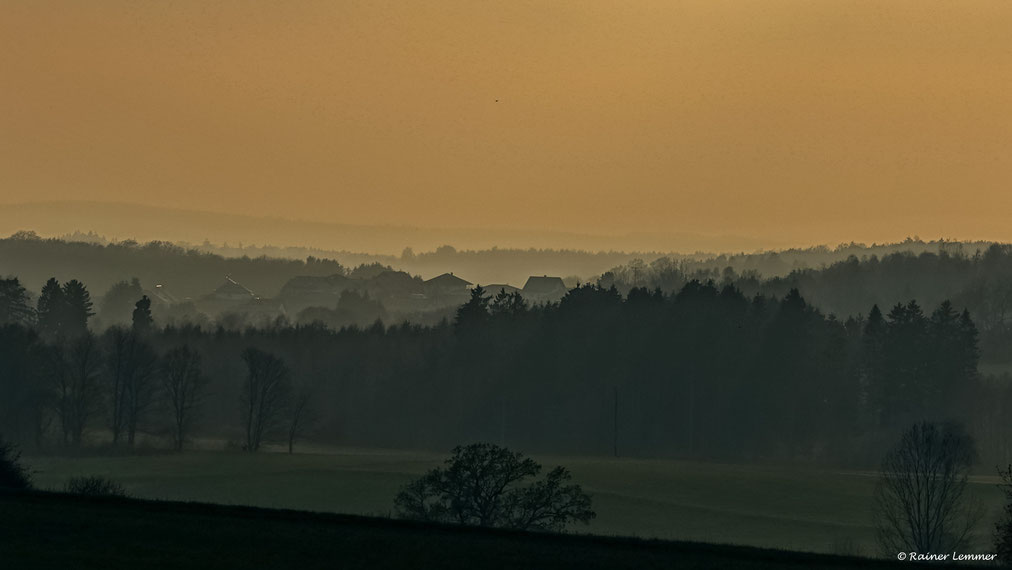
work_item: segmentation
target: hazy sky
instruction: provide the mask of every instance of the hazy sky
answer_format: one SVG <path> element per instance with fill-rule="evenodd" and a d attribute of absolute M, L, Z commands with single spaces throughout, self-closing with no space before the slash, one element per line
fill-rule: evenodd
<path fill-rule="evenodd" d="M 684 232 L 729 233 L 810 242 L 901 238 L 907 235 L 1012 239 L 1012 1 L 693 1 L 343 1 L 0 1 L 0 6 L 0 202 L 83 199 L 117 201 L 330 221 L 444 227 L 548 228 L 577 232 Z"/>

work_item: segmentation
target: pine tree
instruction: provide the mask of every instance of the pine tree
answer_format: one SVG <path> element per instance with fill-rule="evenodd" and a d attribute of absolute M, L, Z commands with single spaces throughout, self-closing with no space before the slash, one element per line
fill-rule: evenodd
<path fill-rule="evenodd" d="M 133 331 L 138 334 L 146 334 L 153 326 L 153 319 L 151 309 L 151 301 L 145 294 L 136 303 L 132 315 L 132 323 Z"/>
<path fill-rule="evenodd" d="M 63 336 L 63 320 L 65 316 L 65 309 L 64 292 L 59 282 L 54 278 L 50 278 L 41 291 L 37 304 L 37 321 L 40 333 L 44 337 L 50 340 Z"/>
<path fill-rule="evenodd" d="M 455 320 L 455 325 L 459 329 L 471 326 L 477 326 L 486 322 L 489 316 L 489 306 L 490 300 L 481 286 L 478 286 L 471 290 L 471 296 L 469 300 L 458 308 Z"/>
<path fill-rule="evenodd" d="M 94 315 L 92 299 L 86 287 L 79 280 L 71 280 L 63 285 L 63 311 L 65 315 L 62 324 L 64 333 L 72 338 L 77 337 L 87 332 L 87 323 L 89 318 Z"/>
<path fill-rule="evenodd" d="M 0 279 L 0 324 L 28 324 L 33 320 L 34 312 L 29 303 L 29 297 L 27 291 L 17 278 Z"/>

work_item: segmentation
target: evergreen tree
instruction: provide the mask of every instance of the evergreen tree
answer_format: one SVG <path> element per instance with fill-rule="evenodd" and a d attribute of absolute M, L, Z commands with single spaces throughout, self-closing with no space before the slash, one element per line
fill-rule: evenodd
<path fill-rule="evenodd" d="M 502 316 L 509 317 L 517 317 L 527 312 L 529 305 L 519 292 L 506 293 L 502 288 L 491 301 L 489 305 L 489 312 L 494 317 L 498 317 Z"/>
<path fill-rule="evenodd" d="M 869 427 L 877 428 L 883 426 L 886 422 L 887 393 L 885 389 L 885 375 L 884 346 L 887 333 L 887 323 L 878 305 L 873 305 L 864 326 L 861 341 L 861 366 L 860 395 L 866 411 L 865 416 L 866 422 Z"/>
<path fill-rule="evenodd" d="M 106 325 L 125 325 L 130 322 L 132 310 L 135 306 L 135 301 L 141 297 L 144 293 L 139 279 L 135 277 L 129 281 L 124 280 L 113 284 L 100 300 L 98 315 Z"/>
<path fill-rule="evenodd" d="M 152 316 L 150 299 L 145 294 L 136 303 L 132 315 L 132 326 L 134 333 L 144 335 L 152 328 L 154 321 Z"/>
<path fill-rule="evenodd" d="M 84 334 L 87 330 L 88 319 L 95 314 L 89 292 L 83 284 L 75 279 L 63 284 L 63 310 L 65 314 L 62 324 L 64 331 L 69 337 L 74 338 Z"/>
<path fill-rule="evenodd" d="M 0 325 L 7 324 L 30 324 L 33 320 L 34 312 L 29 303 L 29 296 L 27 291 L 16 277 L 5 279 L 0 279 Z"/>
<path fill-rule="evenodd" d="M 40 333 L 47 339 L 56 339 L 62 337 L 64 333 L 64 320 L 66 316 L 64 292 L 59 282 L 54 278 L 50 278 L 46 283 L 41 291 L 37 304 L 37 320 Z"/>
<path fill-rule="evenodd" d="M 928 341 L 927 320 L 917 302 L 912 300 L 907 305 L 896 304 L 888 315 L 888 323 L 883 352 L 883 375 L 879 378 L 882 400 L 881 405 L 884 423 L 891 426 L 908 424 L 924 417 L 926 407 L 925 389 L 930 381 L 930 349 Z"/>
<path fill-rule="evenodd" d="M 455 326 L 459 329 L 470 327 L 479 327 L 487 322 L 489 315 L 489 304 L 490 300 L 481 286 L 477 286 L 471 290 L 470 299 L 458 308 L 455 319 Z"/>

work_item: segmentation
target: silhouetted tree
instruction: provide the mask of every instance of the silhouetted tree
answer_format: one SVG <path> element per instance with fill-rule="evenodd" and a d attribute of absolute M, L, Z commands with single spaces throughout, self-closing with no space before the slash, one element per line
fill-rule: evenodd
<path fill-rule="evenodd" d="M 151 300 L 145 294 L 136 303 L 132 315 L 132 328 L 135 333 L 143 335 L 149 332 L 154 323 L 151 310 Z"/>
<path fill-rule="evenodd" d="M 63 434 L 64 444 L 79 446 L 88 422 L 98 409 L 101 395 L 99 375 L 101 368 L 101 357 L 97 341 L 92 333 L 87 331 L 72 342 L 67 349 L 53 354 L 65 362 L 58 363 L 59 369 L 57 379 L 57 410 Z"/>
<path fill-rule="evenodd" d="M 114 283 L 102 297 L 99 306 L 98 315 L 106 325 L 126 325 L 130 322 L 131 314 L 136 302 L 143 294 L 143 289 L 139 280 L 135 277 L 129 281 L 124 280 Z"/>
<path fill-rule="evenodd" d="M 162 387 L 172 418 L 172 432 L 174 448 L 181 452 L 196 414 L 196 410 L 203 396 L 203 392 L 208 380 L 202 373 L 200 355 L 186 344 L 166 352 L 162 360 Z"/>
<path fill-rule="evenodd" d="M 127 386 L 129 382 L 129 377 L 133 372 L 133 353 L 135 337 L 128 331 L 119 326 L 109 328 L 102 336 L 106 356 L 105 361 L 105 367 L 106 390 L 108 397 L 112 442 L 115 446 L 119 441 L 126 424 L 127 397 Z"/>
<path fill-rule="evenodd" d="M 0 430 L 17 441 L 24 442 L 34 437 L 36 446 L 41 447 L 41 436 L 45 426 L 45 413 L 47 393 L 44 383 L 44 349 L 35 330 L 16 324 L 0 325 Z"/>
<path fill-rule="evenodd" d="M 155 402 L 157 393 L 157 355 L 152 347 L 142 338 L 135 338 L 131 365 L 132 373 L 127 377 L 126 392 L 126 402 L 127 406 L 126 421 L 128 444 L 134 446 L 136 435 L 146 416 L 151 409 Z"/>
<path fill-rule="evenodd" d="M 290 403 L 287 407 L 288 414 L 288 453 L 292 455 L 295 440 L 302 436 L 311 428 L 315 413 L 313 402 L 318 390 L 314 383 L 303 379 L 294 387 Z"/>
<path fill-rule="evenodd" d="M 20 452 L 15 445 L 0 438 L 0 488 L 13 489 L 27 489 L 31 488 L 31 477 L 29 472 L 20 462 Z"/>
<path fill-rule="evenodd" d="M 1007 566 L 1012 564 L 1012 465 L 1008 465 L 1006 469 L 999 469 L 998 472 L 1001 479 L 1000 488 L 1004 495 L 1006 503 L 1003 507 L 1001 517 L 995 526 L 995 551 L 1000 562 Z"/>
<path fill-rule="evenodd" d="M 133 445 L 138 427 L 143 417 L 153 404 L 155 395 L 157 357 L 152 347 L 134 330 L 116 326 L 106 330 L 102 337 L 105 350 L 105 374 L 109 404 L 110 422 L 114 445 L 118 443 L 122 434 L 126 432 L 129 445 Z"/>
<path fill-rule="evenodd" d="M 41 335 L 48 340 L 58 339 L 63 336 L 64 321 L 66 314 L 63 288 L 55 278 L 50 278 L 46 283 L 41 291 L 37 304 L 37 321 Z"/>
<path fill-rule="evenodd" d="M 241 399 L 241 415 L 245 431 L 245 450 L 251 452 L 258 451 L 264 440 L 283 420 L 291 389 L 290 372 L 283 360 L 274 355 L 255 348 L 249 348 L 242 352 L 242 358 L 247 367 L 247 374 L 242 386 Z"/>
<path fill-rule="evenodd" d="M 506 293 L 505 289 L 500 289 L 489 305 L 489 311 L 492 317 L 500 317 L 504 316 L 511 317 L 515 317 L 525 313 L 529 310 L 529 305 L 519 292 Z"/>
<path fill-rule="evenodd" d="M 127 494 L 123 486 L 117 482 L 107 478 L 99 476 L 76 476 L 70 478 L 66 484 L 64 489 L 66 493 L 87 496 L 110 497 L 126 497 Z"/>
<path fill-rule="evenodd" d="M 29 296 L 27 291 L 16 277 L 5 279 L 0 279 L 0 325 L 9 324 L 15 324 L 30 325 L 34 319 L 34 311 L 29 302 Z"/>
<path fill-rule="evenodd" d="M 456 312 L 455 325 L 459 328 L 474 327 L 478 327 L 484 324 L 490 315 L 488 310 L 490 301 L 484 290 L 481 286 L 476 286 L 471 291 L 469 300 L 458 308 Z"/>
<path fill-rule="evenodd" d="M 407 485 L 394 499 L 399 516 L 423 521 L 450 522 L 466 525 L 532 530 L 560 531 L 572 522 L 587 523 L 597 515 L 591 510 L 591 498 L 577 485 L 568 483 L 571 477 L 565 468 L 557 467 L 548 473 L 544 479 L 522 485 L 529 479 L 537 476 L 541 469 L 539 464 L 521 454 L 496 445 L 479 443 L 455 448 L 443 467 L 434 469 L 421 478 Z"/>
<path fill-rule="evenodd" d="M 974 441 L 959 424 L 922 422 L 914 425 L 904 432 L 899 442 L 886 455 L 881 468 L 881 476 L 875 491 L 875 515 L 879 541 L 885 552 L 893 554 L 913 549 L 921 553 L 954 551 L 966 545 L 973 527 L 980 516 L 979 508 L 968 503 L 966 492 L 969 470 L 977 458 Z"/>
<path fill-rule="evenodd" d="M 88 291 L 84 284 L 75 279 L 67 282 L 63 286 L 63 310 L 65 315 L 61 323 L 64 333 L 70 338 L 75 338 L 84 334 L 87 330 L 88 319 L 94 315 L 92 302 Z"/>

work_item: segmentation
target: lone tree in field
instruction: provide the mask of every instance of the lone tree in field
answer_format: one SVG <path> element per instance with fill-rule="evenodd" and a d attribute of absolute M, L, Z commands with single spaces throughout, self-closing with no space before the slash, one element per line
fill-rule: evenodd
<path fill-rule="evenodd" d="M 966 494 L 969 469 L 976 460 L 975 442 L 959 424 L 922 422 L 914 425 L 905 432 L 898 443 L 885 457 L 875 495 L 874 509 L 879 541 L 885 551 L 892 554 L 913 550 L 920 552 L 951 552 L 965 546 L 974 525 L 980 517 L 980 510 L 970 503 Z"/>
<path fill-rule="evenodd" d="M 571 522 L 589 523 L 596 515 L 591 509 L 591 499 L 577 484 L 568 484 L 570 473 L 563 467 L 555 467 L 543 479 L 525 483 L 539 474 L 541 465 L 517 452 L 491 444 L 480 443 L 455 448 L 443 467 L 437 468 L 404 487 L 394 500 L 399 517 L 424 521 L 456 523 L 466 525 L 527 530 L 561 531 Z"/>
<path fill-rule="evenodd" d="M 205 387 L 208 379 L 201 373 L 201 355 L 186 345 L 168 351 L 162 359 L 162 390 L 172 418 L 172 437 L 176 451 L 182 451 L 189 429 L 192 424 Z"/>
<path fill-rule="evenodd" d="M 14 445 L 0 438 L 0 488 L 15 489 L 31 489 L 30 474 L 20 463 L 20 453 Z"/>
<path fill-rule="evenodd" d="M 246 438 L 244 450 L 251 452 L 259 451 L 265 436 L 277 429 L 284 418 L 291 390 L 290 372 L 283 360 L 271 354 L 255 348 L 248 348 L 242 353 L 242 357 L 247 366 L 248 373 L 242 387 L 241 406 L 241 414 Z"/>
<path fill-rule="evenodd" d="M 996 539 L 994 552 L 998 553 L 998 558 L 1004 565 L 1012 565 L 1012 465 L 1010 465 L 1004 470 L 999 469 L 999 474 L 1002 481 L 1000 487 L 1006 497 L 1006 502 L 1001 519 L 996 524 Z"/>

